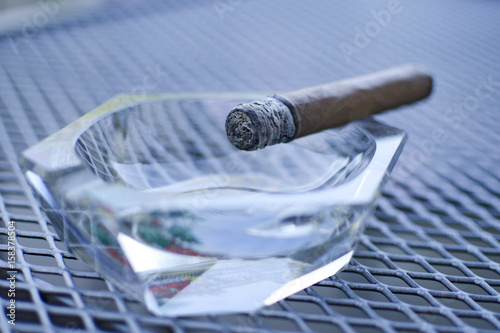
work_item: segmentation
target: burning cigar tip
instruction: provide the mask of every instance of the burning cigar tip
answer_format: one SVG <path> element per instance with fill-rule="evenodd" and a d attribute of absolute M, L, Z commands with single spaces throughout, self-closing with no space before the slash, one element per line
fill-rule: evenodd
<path fill-rule="evenodd" d="M 228 116 L 226 122 L 226 131 L 229 141 L 237 148 L 241 150 L 252 150 L 252 148 L 258 146 L 258 139 L 256 135 L 256 129 L 250 118 L 242 111 L 238 109 L 234 109 Z"/>
<path fill-rule="evenodd" d="M 294 91 L 252 102 L 238 105 L 229 114 L 226 120 L 226 133 L 229 140 L 236 148 L 249 151 L 263 148 L 267 146 L 291 141 L 296 138 L 315 133 L 327 129 L 344 125 L 352 121 L 363 119 L 372 115 L 404 105 L 410 104 L 425 98 L 431 93 L 433 82 L 431 75 L 423 66 L 410 64 L 367 75 Z"/>
<path fill-rule="evenodd" d="M 262 100 L 238 105 L 227 115 L 225 127 L 228 139 L 237 149 L 250 151 L 253 150 L 261 149 L 267 146 L 289 141 L 293 139 L 296 131 L 293 117 L 286 105 L 274 98 L 270 97 Z"/>

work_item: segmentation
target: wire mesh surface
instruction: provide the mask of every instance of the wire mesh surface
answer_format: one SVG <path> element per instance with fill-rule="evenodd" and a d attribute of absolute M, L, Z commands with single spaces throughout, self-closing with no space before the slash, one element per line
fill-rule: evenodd
<path fill-rule="evenodd" d="M 97 11 L 60 23 L 51 20 L 51 12 L 40 7 L 39 16 L 27 17 L 22 31 L 0 36 L 0 215 L 0 299 L 3 309 L 9 304 L 8 257 L 8 223 L 15 220 L 17 245 L 16 326 L 9 325 L 7 316 L 0 316 L 1 332 L 78 332 L 82 331 L 125 332 L 419 332 L 467 332 L 500 330 L 500 135 L 500 77 L 499 54 L 500 2 L 491 1 L 358 1 L 354 2 L 306 1 L 134 1 L 106 1 Z M 143 305 L 109 284 L 66 250 L 48 220 L 41 214 L 16 162 L 18 153 L 119 93 L 231 91 L 260 91 L 281 92 L 374 71 L 406 62 L 424 63 L 435 76 L 435 91 L 429 101 L 378 117 L 383 121 L 406 130 L 411 138 L 372 217 L 353 260 L 344 271 L 274 305 L 252 314 L 179 318 L 159 318 L 149 313 Z"/>

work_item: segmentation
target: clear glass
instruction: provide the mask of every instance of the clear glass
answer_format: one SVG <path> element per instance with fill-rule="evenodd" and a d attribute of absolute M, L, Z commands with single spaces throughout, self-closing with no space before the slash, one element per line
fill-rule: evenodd
<path fill-rule="evenodd" d="M 124 290 L 142 299 L 151 311 L 160 315 L 186 315 L 253 311 L 284 298 L 337 272 L 350 260 L 359 235 L 364 229 L 364 218 L 374 206 L 375 199 L 399 155 L 405 140 L 405 132 L 369 119 L 254 152 L 239 151 L 230 144 L 225 135 L 224 126 L 226 114 L 237 104 L 262 95 L 198 95 L 135 96 L 120 95 L 24 152 L 21 161 L 26 177 L 40 201 L 43 209 L 70 251 Z"/>

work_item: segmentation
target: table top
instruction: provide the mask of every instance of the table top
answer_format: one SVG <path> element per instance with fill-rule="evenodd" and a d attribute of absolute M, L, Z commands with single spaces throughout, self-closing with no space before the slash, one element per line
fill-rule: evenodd
<path fill-rule="evenodd" d="M 72 2 L 53 0 L 25 13 L 17 30 L 11 25 L 0 34 L 0 268 L 0 302 L 4 308 L 9 305 L 8 254 L 9 225 L 15 221 L 17 251 L 16 326 L 9 325 L 7 316 L 0 316 L 0 331 L 5 332 L 349 332 L 467 332 L 500 330 L 500 64 L 499 1 L 409 1 L 254 1 L 250 0 L 170 1 L 101 0 L 77 9 Z M 435 75 L 435 91 L 426 101 L 378 116 L 379 120 L 409 132 L 409 141 L 372 215 L 353 259 L 344 271 L 274 305 L 252 314 L 176 318 L 159 318 L 148 312 L 143 305 L 108 283 L 66 250 L 49 221 L 41 212 L 18 166 L 17 154 L 119 93 L 210 92 L 282 92 L 372 72 L 408 62 L 422 63 Z"/>

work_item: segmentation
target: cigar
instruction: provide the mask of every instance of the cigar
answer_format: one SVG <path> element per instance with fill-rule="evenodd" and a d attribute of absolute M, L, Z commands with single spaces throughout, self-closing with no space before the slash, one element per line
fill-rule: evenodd
<path fill-rule="evenodd" d="M 432 77 L 422 66 L 412 64 L 397 67 L 367 75 L 307 88 L 270 97 L 260 100 L 238 105 L 228 114 L 225 125 L 228 139 L 238 149 L 250 151 L 260 149 L 270 145 L 288 142 L 298 138 L 324 130 L 344 125 L 352 121 L 362 119 L 381 112 L 424 99 L 432 92 Z"/>

